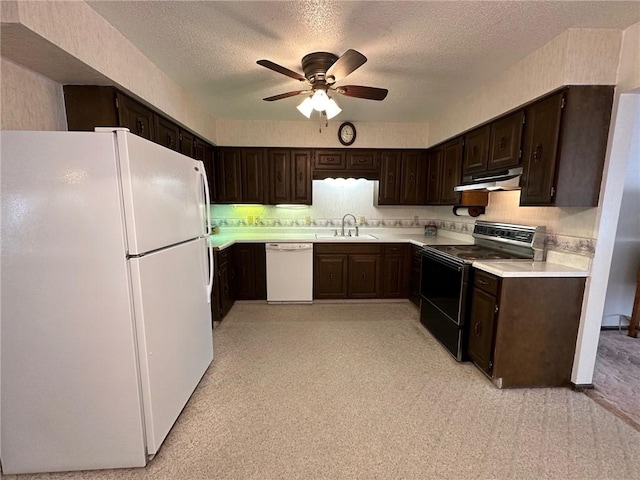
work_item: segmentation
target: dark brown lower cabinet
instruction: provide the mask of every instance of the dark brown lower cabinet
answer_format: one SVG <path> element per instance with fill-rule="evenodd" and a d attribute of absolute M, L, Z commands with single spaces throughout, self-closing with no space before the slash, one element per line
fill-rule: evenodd
<path fill-rule="evenodd" d="M 408 244 L 334 243 L 319 243 L 314 245 L 314 299 L 344 299 L 351 298 L 355 299 L 378 298 L 406 298 L 408 282 L 407 273 L 409 261 L 408 250 Z"/>
<path fill-rule="evenodd" d="M 420 308 L 420 280 L 422 259 L 421 252 L 422 248 L 411 244 L 410 255 L 410 269 L 409 274 L 408 297 L 411 302 L 417 307 Z"/>
<path fill-rule="evenodd" d="M 382 294 L 383 298 L 406 298 L 408 295 L 408 275 L 407 273 L 409 261 L 409 244 L 386 244 L 384 248 L 382 279 Z"/>
<path fill-rule="evenodd" d="M 348 279 L 348 298 L 379 298 L 381 295 L 381 254 L 349 254 Z"/>
<path fill-rule="evenodd" d="M 232 277 L 229 266 L 231 254 L 229 249 L 223 250 L 215 250 L 215 264 L 217 279 L 218 302 L 218 313 L 214 312 L 214 319 L 222 320 L 230 310 L 235 300 L 232 288 Z M 212 301 L 212 309 L 217 307 Z"/>
<path fill-rule="evenodd" d="M 264 243 L 237 243 L 232 248 L 233 252 L 234 288 L 235 299 L 240 300 L 257 300 L 266 299 L 266 256 Z"/>
<path fill-rule="evenodd" d="M 516 277 L 500 278 L 474 268 L 473 292 L 469 328 L 468 354 L 472 361 L 500 388 L 517 387 L 545 387 L 566 386 L 570 383 L 585 283 L 585 278 L 565 277 Z"/>

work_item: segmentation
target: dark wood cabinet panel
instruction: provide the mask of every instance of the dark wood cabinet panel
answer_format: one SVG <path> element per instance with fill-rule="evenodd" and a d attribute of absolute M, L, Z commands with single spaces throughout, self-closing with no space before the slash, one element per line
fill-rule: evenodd
<path fill-rule="evenodd" d="M 407 298 L 407 294 L 408 274 L 407 270 L 408 258 L 408 244 L 390 244 L 384 246 L 384 252 L 382 272 L 382 298 Z"/>
<path fill-rule="evenodd" d="M 258 148 L 254 149 L 243 148 L 241 151 L 241 167 L 242 189 L 242 201 L 245 203 L 255 203 L 260 204 L 264 203 L 264 178 L 263 174 L 264 156 L 263 150 Z"/>
<path fill-rule="evenodd" d="M 461 136 L 455 139 L 446 143 L 442 147 L 442 174 L 440 203 L 447 205 L 454 205 L 460 202 L 460 193 L 454 191 L 454 187 L 460 184 L 461 180 L 462 155 L 463 147 L 463 141 Z"/>
<path fill-rule="evenodd" d="M 468 351 L 469 356 L 476 365 L 488 374 L 491 375 L 493 367 L 493 352 L 495 333 L 494 328 L 497 309 L 496 297 L 478 288 L 474 288 L 473 293 L 471 311 Z"/>
<path fill-rule="evenodd" d="M 441 203 L 442 177 L 442 167 L 443 151 L 442 147 L 438 147 L 429 150 L 427 154 L 427 175 L 426 198 L 426 205 L 437 205 Z"/>
<path fill-rule="evenodd" d="M 524 172 L 521 181 L 520 205 L 545 205 L 591 207 L 598 205 L 613 101 L 613 86 L 576 86 L 568 88 L 526 108 L 523 141 Z"/>
<path fill-rule="evenodd" d="M 462 168 L 462 176 L 485 171 L 486 171 L 488 163 L 489 153 L 490 129 L 490 125 L 485 125 L 466 134 L 464 138 L 464 150 Z"/>
<path fill-rule="evenodd" d="M 421 248 L 411 244 L 410 270 L 409 277 L 408 296 L 410 301 L 420 309 L 420 286 L 421 264 L 422 261 Z"/>
<path fill-rule="evenodd" d="M 490 154 L 489 152 L 488 170 L 504 169 L 517 166 L 521 163 L 521 148 L 522 134 L 524 119 L 524 111 L 521 110 L 514 113 L 492 123 L 491 125 Z"/>
<path fill-rule="evenodd" d="M 388 150 L 390 151 L 382 151 L 380 155 L 381 170 L 380 175 L 379 187 L 378 204 L 384 204 L 391 205 L 399 203 L 400 189 L 400 183 L 401 151 Z"/>
<path fill-rule="evenodd" d="M 314 258 L 314 298 L 321 299 L 346 298 L 348 293 L 347 289 L 348 261 L 348 255 L 344 254 L 316 254 Z"/>
<path fill-rule="evenodd" d="M 190 158 L 195 158 L 195 136 L 189 132 L 181 129 L 180 132 L 180 152 L 187 156 L 192 157 Z"/>
<path fill-rule="evenodd" d="M 155 135 L 154 141 L 159 144 L 176 151 L 179 151 L 179 138 L 180 130 L 178 125 L 159 115 L 154 115 L 155 127 L 154 131 Z"/>
<path fill-rule="evenodd" d="M 268 149 L 269 180 L 269 204 L 279 204 L 290 203 L 291 193 L 291 184 L 290 180 L 291 174 L 291 153 L 289 149 Z"/>
<path fill-rule="evenodd" d="M 555 191 L 555 187 L 553 183 L 556 164 L 560 125 L 564 94 L 562 92 L 528 107 L 525 112 L 526 120 L 523 151 L 525 160 L 524 173 L 521 179 L 521 204 L 551 204 Z"/>
<path fill-rule="evenodd" d="M 231 308 L 234 302 L 234 293 L 232 289 L 233 280 L 231 272 L 229 268 L 230 258 L 230 249 L 219 250 L 215 249 L 215 263 L 217 271 L 218 289 L 220 310 L 218 316 L 220 320 L 223 319 Z"/>
<path fill-rule="evenodd" d="M 236 300 L 253 300 L 266 299 L 266 258 L 265 247 L 263 243 L 257 244 L 246 244 L 240 243 L 233 246 L 233 269 L 235 273 L 234 278 L 234 291 Z"/>
<path fill-rule="evenodd" d="M 425 196 L 427 177 L 427 169 L 425 155 L 424 151 L 417 150 L 415 151 L 403 151 L 401 158 L 401 183 L 399 203 L 405 205 L 420 205 L 425 203 Z"/>
<path fill-rule="evenodd" d="M 242 203 L 242 185 L 240 169 L 241 167 L 241 150 L 233 148 L 225 149 L 218 149 L 215 162 L 217 176 L 218 194 L 218 201 L 222 203 Z"/>
<path fill-rule="evenodd" d="M 288 203 L 299 204 L 304 204 L 311 205 L 312 201 L 312 183 L 311 166 L 312 154 L 311 150 L 293 149 L 291 151 L 292 176 L 291 193 Z"/>
<path fill-rule="evenodd" d="M 352 171 L 356 171 L 360 170 L 365 171 L 377 171 L 379 167 L 378 162 L 377 150 L 369 150 L 355 149 L 346 151 L 346 168 Z"/>
<path fill-rule="evenodd" d="M 315 150 L 314 169 L 317 170 L 342 170 L 346 169 L 346 162 L 345 155 L 343 150 Z"/>
<path fill-rule="evenodd" d="M 351 298 L 377 298 L 381 296 L 381 278 L 380 265 L 381 259 L 380 255 L 370 255 L 354 254 L 349 256 L 348 295 Z"/>
<path fill-rule="evenodd" d="M 155 137 L 153 129 L 154 125 L 154 116 L 153 111 L 139 103 L 118 92 L 116 95 L 118 108 L 119 120 L 119 125 L 128 128 L 133 133 L 149 140 L 154 140 Z"/>
<path fill-rule="evenodd" d="M 93 131 L 95 127 L 121 126 L 119 118 L 116 98 L 117 94 L 115 88 L 103 86 L 65 85 L 63 88 L 68 130 L 73 131 Z"/>

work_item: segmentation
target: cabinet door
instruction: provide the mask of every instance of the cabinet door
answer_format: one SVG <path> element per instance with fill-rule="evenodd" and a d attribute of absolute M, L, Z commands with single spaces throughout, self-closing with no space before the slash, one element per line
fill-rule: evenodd
<path fill-rule="evenodd" d="M 385 298 L 402 298 L 407 296 L 407 281 L 405 244 L 384 245 L 384 255 L 382 277 L 382 296 Z"/>
<path fill-rule="evenodd" d="M 234 287 L 235 298 L 239 300 L 253 300 L 266 299 L 266 262 L 264 244 L 237 244 L 233 246 L 233 264 L 235 273 L 234 278 L 235 282 Z"/>
<path fill-rule="evenodd" d="M 128 128 L 133 133 L 149 140 L 154 140 L 154 135 L 153 129 L 154 123 L 153 112 L 141 104 L 117 92 L 117 96 L 119 120 L 120 126 Z"/>
<path fill-rule="evenodd" d="M 523 154 L 524 158 L 523 173 L 521 180 L 521 192 L 520 205 L 539 205 L 552 204 L 555 191 L 554 178 L 555 174 L 563 99 L 564 92 L 560 92 L 552 97 L 532 105 L 525 110 L 526 121 L 524 127 Z"/>
<path fill-rule="evenodd" d="M 348 296 L 351 298 L 375 298 L 380 297 L 381 291 L 380 285 L 381 275 L 380 269 L 381 259 L 381 255 L 365 255 L 355 254 L 349 255 L 348 272 Z"/>
<path fill-rule="evenodd" d="M 400 203 L 404 205 L 417 205 L 424 204 L 425 200 L 426 180 L 426 163 L 422 151 L 403 151 L 401 158 L 401 176 Z"/>
<path fill-rule="evenodd" d="M 291 192 L 289 203 L 312 205 L 312 189 L 311 160 L 312 156 L 310 150 L 291 150 L 291 157 L 292 173 Z"/>
<path fill-rule="evenodd" d="M 159 115 L 154 115 L 155 122 L 154 137 L 155 142 L 168 148 L 177 151 L 179 150 L 179 128 L 176 124 L 165 118 Z"/>
<path fill-rule="evenodd" d="M 380 156 L 381 168 L 381 172 L 379 186 L 378 203 L 382 205 L 395 205 L 400 203 L 400 175 L 401 155 L 401 151 L 383 151 Z"/>
<path fill-rule="evenodd" d="M 355 171 L 374 171 L 378 170 L 378 158 L 375 150 L 348 150 L 346 153 L 346 166 L 348 170 Z"/>
<path fill-rule="evenodd" d="M 316 254 L 314 258 L 314 298 L 318 299 L 347 298 L 347 293 L 348 255 L 344 254 Z"/>
<path fill-rule="evenodd" d="M 240 168 L 241 162 L 241 153 L 240 149 L 229 148 L 231 149 L 222 149 L 218 150 L 218 154 L 216 160 L 217 182 L 218 188 L 218 200 L 223 203 L 240 203 L 242 200 L 242 194 Z"/>
<path fill-rule="evenodd" d="M 188 157 L 195 158 L 195 138 L 193 134 L 184 130 L 180 130 L 180 152 Z"/>
<path fill-rule="evenodd" d="M 421 264 L 422 261 L 421 248 L 413 245 L 411 247 L 411 264 L 409 278 L 409 290 L 408 295 L 411 302 L 419 308 L 420 306 L 420 286 Z"/>
<path fill-rule="evenodd" d="M 229 249 L 221 251 L 216 251 L 216 264 L 218 280 L 218 288 L 220 307 L 220 320 L 227 314 L 234 302 L 233 292 L 231 286 L 231 273 L 229 269 Z"/>
<path fill-rule="evenodd" d="M 263 149 L 242 149 L 241 154 L 241 167 L 242 189 L 242 201 L 246 203 L 256 203 L 260 204 L 264 203 L 263 168 Z"/>
<path fill-rule="evenodd" d="M 340 150 L 316 150 L 315 153 L 314 170 L 344 170 L 346 166 L 344 151 Z"/>
<path fill-rule="evenodd" d="M 486 171 L 488 162 L 489 150 L 490 129 L 489 125 L 477 129 L 465 135 L 465 140 L 463 160 L 462 173 L 463 176 Z"/>
<path fill-rule="evenodd" d="M 460 202 L 460 193 L 454 191 L 454 187 L 460 184 L 461 178 L 462 154 L 463 143 L 461 136 L 443 145 L 443 167 L 441 187 L 442 186 L 440 201 L 441 199 L 441 204 L 454 205 Z"/>
<path fill-rule="evenodd" d="M 269 204 L 282 204 L 291 203 L 291 184 L 290 180 L 291 174 L 291 162 L 290 155 L 291 153 L 289 149 L 268 149 L 269 180 Z"/>
<path fill-rule="evenodd" d="M 477 366 L 483 370 L 491 376 L 493 365 L 494 338 L 495 336 L 495 320 L 497 309 L 496 297 L 493 296 L 477 288 L 474 288 L 472 300 L 468 352 L 469 356 Z"/>
<path fill-rule="evenodd" d="M 427 154 L 427 174 L 426 197 L 426 205 L 435 205 L 440 204 L 440 201 L 442 185 L 441 175 L 442 171 L 442 159 L 443 149 L 440 147 L 434 149 L 430 149 Z"/>
<path fill-rule="evenodd" d="M 490 152 L 488 166 L 489 170 L 513 167 L 517 166 L 520 162 L 521 158 L 521 145 L 524 116 L 524 111 L 519 111 L 515 113 L 495 122 L 491 126 L 491 131 Z"/>

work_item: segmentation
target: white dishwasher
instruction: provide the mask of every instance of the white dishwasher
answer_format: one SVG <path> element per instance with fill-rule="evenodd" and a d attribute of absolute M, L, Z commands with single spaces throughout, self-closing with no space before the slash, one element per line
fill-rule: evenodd
<path fill-rule="evenodd" d="M 313 295 L 313 243 L 266 243 L 267 297 L 267 303 L 312 303 Z"/>

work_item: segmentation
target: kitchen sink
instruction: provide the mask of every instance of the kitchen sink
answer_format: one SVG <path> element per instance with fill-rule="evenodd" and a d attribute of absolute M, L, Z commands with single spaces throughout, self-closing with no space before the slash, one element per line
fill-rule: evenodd
<path fill-rule="evenodd" d="M 378 239 L 378 237 L 374 235 L 370 234 L 361 234 L 358 236 L 347 236 L 337 235 L 337 236 L 333 233 L 325 233 L 327 234 L 320 233 L 316 233 L 316 239 L 323 239 L 341 241 L 354 241 L 354 242 L 366 240 L 371 240 Z"/>

